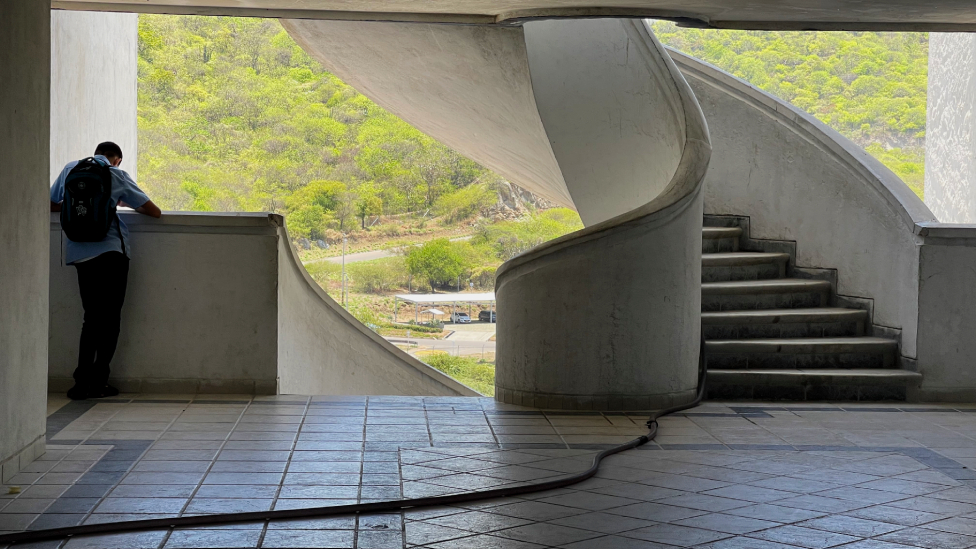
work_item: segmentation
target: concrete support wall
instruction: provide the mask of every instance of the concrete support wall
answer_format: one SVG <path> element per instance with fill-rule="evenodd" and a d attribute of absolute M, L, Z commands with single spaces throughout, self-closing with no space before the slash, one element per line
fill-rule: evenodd
<path fill-rule="evenodd" d="M 273 394 L 277 392 L 309 394 L 478 395 L 474 391 L 409 356 L 362 325 L 325 294 L 306 273 L 290 247 L 280 216 L 259 213 L 225 214 L 167 213 L 159 221 L 132 213 L 122 214 L 131 232 L 131 263 L 119 345 L 112 367 L 111 380 L 126 392 Z M 74 267 L 62 265 L 60 227 L 56 215 L 50 215 L 50 386 L 59 392 L 71 386 L 83 316 Z"/>
<path fill-rule="evenodd" d="M 50 54 L 50 3 L 42 0 L 0 2 L 0 17 L 3 27 L 0 38 L 0 147 L 9 161 L 0 174 L 0 229 L 0 478 L 1 483 L 43 451 L 45 426 L 48 305 L 48 266 L 46 261 L 48 213 Z"/>
<path fill-rule="evenodd" d="M 972 362 L 976 352 L 976 277 L 976 226 L 966 226 L 929 223 L 918 228 L 920 246 L 919 261 L 919 294 L 918 363 L 924 377 L 916 398 L 920 401 L 939 401 L 972 402 L 976 399 L 976 368 Z"/>
<path fill-rule="evenodd" d="M 930 33 L 929 38 L 928 93 L 927 104 L 925 184 L 925 202 L 941 223 L 976 223 L 976 115 L 976 34 L 962 33 Z"/>
<path fill-rule="evenodd" d="M 51 115 L 50 178 L 52 182 L 67 162 L 90 156 L 100 141 L 115 141 L 122 148 L 124 156 L 122 167 L 133 176 L 137 176 L 137 63 L 138 18 L 137 14 L 62 11 L 51 11 L 51 47 L 53 63 L 51 69 Z"/>

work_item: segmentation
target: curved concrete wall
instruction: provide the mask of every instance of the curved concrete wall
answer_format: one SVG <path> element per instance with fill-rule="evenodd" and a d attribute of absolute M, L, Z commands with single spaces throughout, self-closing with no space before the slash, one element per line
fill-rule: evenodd
<path fill-rule="evenodd" d="M 918 252 L 913 235 L 916 223 L 934 220 L 933 215 L 907 186 L 879 162 L 844 137 L 798 109 L 710 65 L 676 52 L 672 56 L 687 78 L 704 111 L 712 137 L 713 157 L 705 182 L 705 213 L 749 216 L 752 238 L 796 241 L 796 265 L 802 267 L 837 269 L 837 295 L 870 299 L 873 304 L 872 322 L 878 330 L 889 328 L 900 331 L 902 356 L 916 358 L 916 331 L 918 319 Z"/>
<path fill-rule="evenodd" d="M 633 26 L 614 19 L 598 20 L 528 22 L 524 27 L 533 88 L 540 115 L 572 199 L 584 223 L 589 226 L 622 214 L 650 201 L 661 193 L 669 182 L 680 160 L 685 137 L 681 106 L 670 80 L 667 66 L 648 38 Z"/>
<path fill-rule="evenodd" d="M 602 98 L 606 112 L 621 106 L 613 90 L 634 91 L 633 113 L 621 110 L 617 116 L 590 120 L 592 146 L 576 146 L 577 164 L 602 162 L 596 156 L 619 142 L 630 152 L 632 163 L 640 166 L 644 156 L 667 160 L 677 148 L 681 160 L 667 173 L 648 169 L 643 178 L 622 176 L 620 180 L 643 187 L 643 191 L 620 185 L 622 202 L 614 204 L 605 197 L 599 202 L 622 210 L 628 202 L 655 192 L 648 204 L 540 246 L 503 264 L 496 276 L 497 308 L 506 321 L 499 324 L 495 396 L 501 401 L 539 407 L 575 409 L 653 409 L 690 401 L 695 397 L 700 331 L 702 180 L 709 161 L 708 133 L 693 94 L 645 23 L 629 19 L 561 24 L 567 33 L 547 40 L 568 70 L 573 61 L 589 60 L 595 67 L 580 64 L 567 72 L 596 70 L 607 61 L 603 56 L 583 54 L 595 44 L 622 54 L 611 74 L 600 80 L 604 93 L 594 93 L 591 87 L 577 87 L 570 76 L 560 93 L 569 105 Z M 645 124 L 657 117 L 660 131 L 647 132 Z M 570 126 L 566 140 L 580 139 L 582 133 Z M 547 125 L 554 143 L 563 139 Z M 648 87 L 648 77 L 659 81 Z M 593 32 L 604 40 L 591 40 Z M 624 118 L 635 123 L 620 124 Z"/>
<path fill-rule="evenodd" d="M 278 291 L 279 308 L 278 321 L 278 365 L 281 393 L 312 394 L 479 396 L 477 392 L 407 354 L 362 324 L 329 296 L 313 281 L 299 261 L 282 224 L 279 230 L 278 261 L 279 268 Z"/>
<path fill-rule="evenodd" d="M 119 347 L 113 363 L 112 378 L 123 391 L 187 393 L 205 392 L 260 393 L 432 395 L 478 395 L 474 391 L 397 349 L 359 323 L 319 289 L 305 272 L 290 247 L 280 216 L 265 214 L 215 214 L 167 213 L 159 221 L 130 213 L 122 213 L 131 232 L 130 272 Z M 82 315 L 75 268 L 61 265 L 61 233 L 57 216 L 50 216 L 50 384 L 55 391 L 69 387 L 76 362 Z"/>
<path fill-rule="evenodd" d="M 449 146 L 531 191 L 557 203 L 572 207 L 572 201 L 548 141 L 534 99 L 522 28 L 493 28 L 489 27 L 331 21 L 283 20 L 282 24 L 299 44 L 329 70 L 386 109 Z"/>

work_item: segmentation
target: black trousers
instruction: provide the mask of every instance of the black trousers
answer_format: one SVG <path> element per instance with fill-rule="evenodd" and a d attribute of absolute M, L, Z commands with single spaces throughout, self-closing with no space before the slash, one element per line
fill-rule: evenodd
<path fill-rule="evenodd" d="M 84 312 L 84 321 L 81 334 L 78 366 L 73 375 L 75 382 L 93 387 L 100 387 L 106 385 L 110 371 L 110 363 L 116 350 L 120 329 L 122 309 L 126 291 L 129 260 L 124 254 L 117 252 L 108 252 L 81 263 L 74 264 L 77 270 L 79 286 Z"/>

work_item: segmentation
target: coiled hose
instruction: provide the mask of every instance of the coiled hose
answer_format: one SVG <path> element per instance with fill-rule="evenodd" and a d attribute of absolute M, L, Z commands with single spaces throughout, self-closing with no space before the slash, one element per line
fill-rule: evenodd
<path fill-rule="evenodd" d="M 595 475 L 602 460 L 607 457 L 642 445 L 654 439 L 658 431 L 658 419 L 669 414 L 697 406 L 704 396 L 707 371 L 704 354 L 704 338 L 702 338 L 699 360 L 699 377 L 696 398 L 689 403 L 652 412 L 647 422 L 648 433 L 624 444 L 602 451 L 595 456 L 590 467 L 585 471 L 551 480 L 517 486 L 447 495 L 335 506 L 165 518 L 89 524 L 0 535 L 0 545 L 40 541 L 86 535 L 107 534 L 148 530 L 221 525 L 233 523 L 280 520 L 399 511 L 436 506 L 448 506 L 475 501 L 515 496 L 566 487 L 583 481 Z"/>

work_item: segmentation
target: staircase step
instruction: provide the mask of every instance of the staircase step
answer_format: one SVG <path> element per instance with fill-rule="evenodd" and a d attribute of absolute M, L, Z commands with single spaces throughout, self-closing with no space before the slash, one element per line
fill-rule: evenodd
<path fill-rule="evenodd" d="M 701 317 L 703 333 L 706 339 L 794 338 L 863 336 L 868 315 L 866 311 L 857 309 L 823 308 L 817 308 L 703 312 Z"/>
<path fill-rule="evenodd" d="M 894 369 L 817 369 L 813 370 L 795 369 L 745 370 L 709 369 L 706 388 L 710 399 L 802 400 L 868 401 L 877 400 L 906 400 L 908 388 L 916 386 L 922 378 L 920 373 Z"/>
<path fill-rule="evenodd" d="M 743 252 L 724 252 L 720 253 L 702 253 L 702 282 L 750 280 L 758 280 L 784 277 L 786 273 L 786 266 L 790 258 L 789 254 L 783 253 Z"/>
<path fill-rule="evenodd" d="M 894 368 L 898 342 L 890 339 L 871 337 L 838 337 L 833 338 L 803 338 L 712 340 L 705 342 L 705 355 L 708 366 L 718 369 L 774 369 L 793 368 L 798 369 L 821 368 Z"/>
<path fill-rule="evenodd" d="M 702 235 L 703 241 L 702 249 L 703 253 L 726 252 L 732 252 L 738 250 L 738 243 L 743 231 L 738 227 L 703 227 Z"/>
<path fill-rule="evenodd" d="M 831 287 L 828 281 L 784 278 L 783 279 L 711 282 L 702 283 L 702 311 L 717 311 L 822 307 L 828 304 Z"/>

